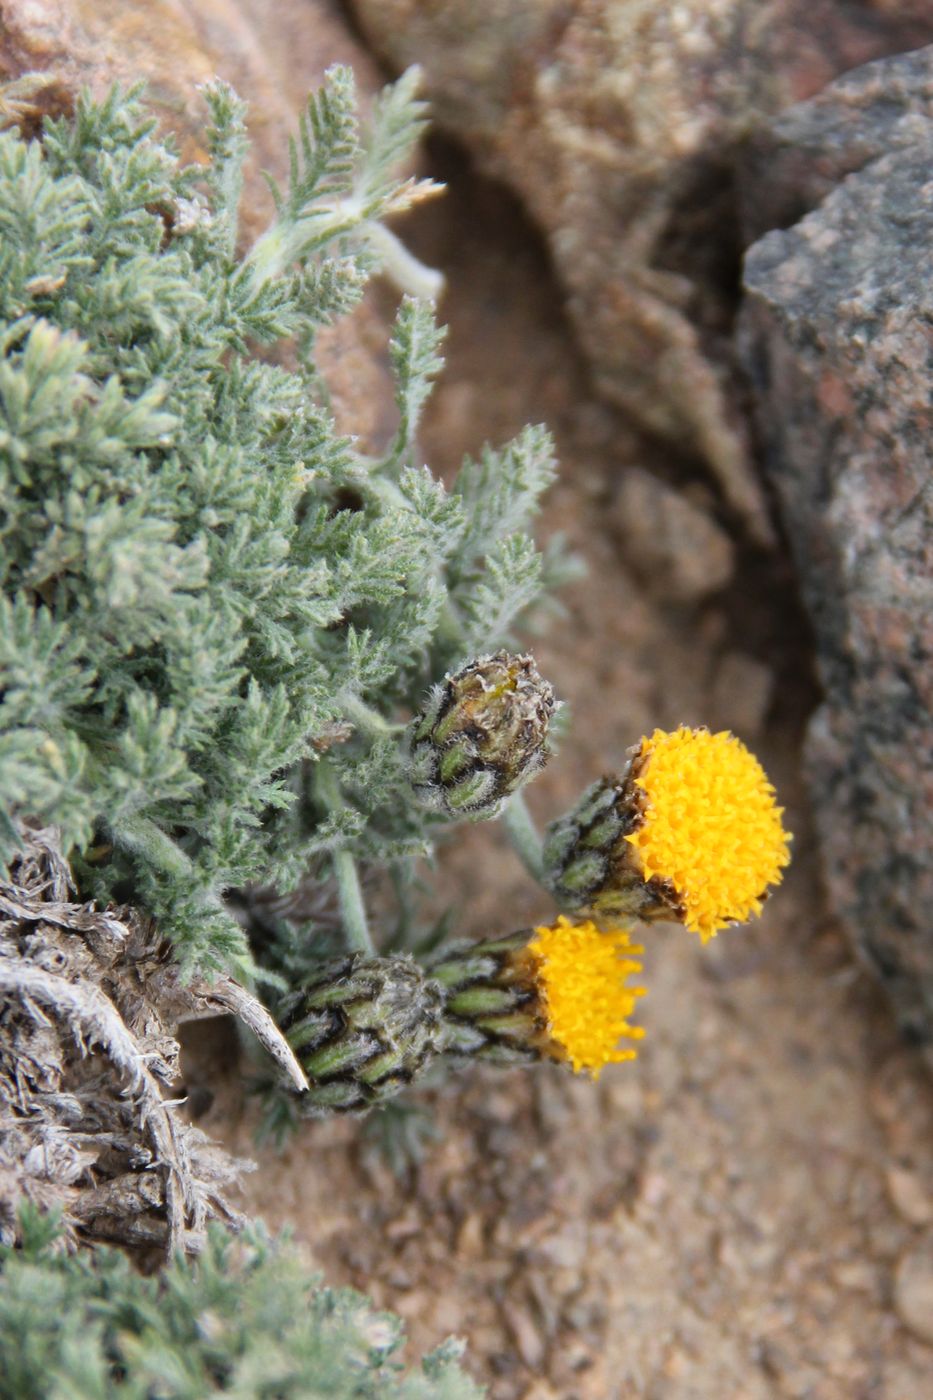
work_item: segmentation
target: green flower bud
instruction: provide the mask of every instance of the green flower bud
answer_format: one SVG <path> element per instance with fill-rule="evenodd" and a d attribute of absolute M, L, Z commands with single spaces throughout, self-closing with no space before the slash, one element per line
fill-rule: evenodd
<path fill-rule="evenodd" d="M 502 650 L 494 655 L 474 660 L 432 688 L 423 712 L 413 720 L 409 734 L 411 784 L 421 804 L 450 816 L 480 821 L 496 816 L 507 797 L 530 779 L 543 765 L 547 757 L 548 726 L 557 706 L 553 688 L 540 674 L 531 655 L 514 656 Z"/>
<path fill-rule="evenodd" d="M 639 826 L 644 803 L 627 773 L 620 778 L 604 777 L 586 789 L 576 807 L 548 827 L 543 847 L 544 881 L 561 907 L 574 912 L 586 911 L 605 918 L 643 919 L 676 918 L 676 902 L 668 888 L 659 880 L 646 880 L 630 842 L 626 838 Z"/>
<path fill-rule="evenodd" d="M 530 975 L 526 950 L 532 930 L 524 930 L 500 938 L 474 943 L 464 941 L 446 945 L 433 959 L 428 971 L 445 990 L 444 1051 L 455 1058 L 466 1057 L 498 1064 L 507 1064 L 540 1059 L 540 1043 L 545 1031 L 545 1017 L 533 979 Z"/>
<path fill-rule="evenodd" d="M 391 1098 L 416 1077 L 441 1046 L 443 991 L 409 956 L 374 958 L 354 954 L 323 964 L 310 982 L 285 1000 L 280 1017 L 281 1027 L 309 1080 L 310 1089 L 298 1097 L 299 1111 L 310 1118 L 336 1112 L 362 1112 Z"/>

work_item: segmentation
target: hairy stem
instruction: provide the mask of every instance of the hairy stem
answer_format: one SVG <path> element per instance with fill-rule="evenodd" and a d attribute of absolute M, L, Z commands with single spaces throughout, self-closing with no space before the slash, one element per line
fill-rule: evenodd
<path fill-rule="evenodd" d="M 444 277 L 442 273 L 423 264 L 408 250 L 398 237 L 382 224 L 373 222 L 367 228 L 369 242 L 381 259 L 383 273 L 390 278 L 399 290 L 433 303 L 437 301 L 444 287 Z"/>
<path fill-rule="evenodd" d="M 390 721 L 368 705 L 356 695 L 344 692 L 341 697 L 341 703 L 350 721 L 365 733 L 374 736 L 391 735 L 400 733 L 407 727 L 403 724 Z"/>
<path fill-rule="evenodd" d="M 355 857 L 348 849 L 336 849 L 331 856 L 338 893 L 343 928 L 348 948 L 372 956 L 375 950 L 369 928 Z M 344 805 L 336 774 L 331 764 L 323 759 L 317 766 L 315 777 L 315 789 L 317 797 L 332 811 L 339 811 Z"/>
<path fill-rule="evenodd" d="M 333 853 L 333 866 L 337 883 L 342 922 L 347 943 L 351 949 L 372 956 L 375 950 L 368 924 L 356 862 L 352 854 L 344 849 Z"/>
<path fill-rule="evenodd" d="M 513 848 L 532 877 L 539 883 L 544 883 L 544 872 L 542 852 L 542 842 L 523 795 L 520 791 L 513 794 L 503 812 L 501 818 Z"/>

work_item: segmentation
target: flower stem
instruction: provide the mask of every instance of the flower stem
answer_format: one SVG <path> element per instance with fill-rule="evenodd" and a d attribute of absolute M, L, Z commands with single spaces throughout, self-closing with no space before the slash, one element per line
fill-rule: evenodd
<path fill-rule="evenodd" d="M 512 846 L 533 878 L 541 884 L 544 879 L 544 872 L 541 839 L 522 793 L 518 791 L 513 794 L 503 812 L 501 818 Z"/>
<path fill-rule="evenodd" d="M 409 251 L 397 236 L 380 223 L 373 222 L 367 228 L 368 240 L 381 259 L 383 273 L 390 278 L 399 290 L 433 303 L 437 301 L 444 287 L 444 278 L 442 273 L 423 264 Z"/>
<path fill-rule="evenodd" d="M 347 944 L 350 949 L 372 956 L 375 951 L 368 924 L 356 862 L 352 853 L 345 849 L 333 851 L 332 860 L 337 884 L 343 928 Z"/>
<path fill-rule="evenodd" d="M 344 693 L 341 697 L 341 702 L 347 716 L 352 723 L 369 735 L 388 735 L 401 733 L 407 726 L 402 723 L 396 723 L 388 720 L 368 705 L 359 697 L 351 693 Z"/>
<path fill-rule="evenodd" d="M 139 854 L 161 871 L 183 879 L 192 877 L 193 868 L 190 857 L 151 819 L 137 815 L 122 818 L 113 829 L 113 835 L 116 842 Z"/>
<path fill-rule="evenodd" d="M 373 956 L 375 950 L 370 932 L 355 858 L 349 850 L 339 848 L 331 852 L 332 865 L 337 886 L 342 926 L 349 949 Z M 336 773 L 327 760 L 321 760 L 317 766 L 315 776 L 315 793 L 319 800 L 332 812 L 339 811 L 344 805 Z"/>

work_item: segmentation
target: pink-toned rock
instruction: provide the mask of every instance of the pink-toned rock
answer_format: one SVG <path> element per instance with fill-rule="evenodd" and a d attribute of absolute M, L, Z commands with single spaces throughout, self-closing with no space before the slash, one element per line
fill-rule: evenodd
<path fill-rule="evenodd" d="M 896 1270 L 894 1292 L 894 1303 L 896 1311 L 904 1326 L 924 1342 L 933 1345 L 933 1235 L 929 1235 L 903 1256 Z"/>
<path fill-rule="evenodd" d="M 730 333 L 740 248 L 734 181 L 736 153 L 762 119 L 819 90 L 836 74 L 876 56 L 933 39 L 933 12 L 925 3 L 848 6 L 829 0 L 682 0 L 676 5 L 647 0 L 539 0 L 353 0 L 365 33 L 394 66 L 422 62 L 438 120 L 464 139 L 486 169 L 514 186 L 547 237 L 579 338 L 591 361 L 599 389 L 646 426 L 711 464 L 724 496 L 761 540 L 770 534 L 736 399 Z"/>
<path fill-rule="evenodd" d="M 929 1182 L 925 1182 L 918 1172 L 899 1166 L 891 1166 L 886 1173 L 886 1184 L 890 1201 L 900 1217 L 910 1225 L 925 1226 L 933 1223 L 933 1188 Z"/>
<path fill-rule="evenodd" d="M 820 201 L 793 228 L 767 233 L 747 254 L 742 338 L 767 459 L 813 623 L 826 701 L 810 726 L 808 768 L 831 896 L 857 948 L 891 994 L 903 1031 L 918 1044 L 933 1045 L 933 844 L 930 839 L 933 798 L 933 412 L 933 47 L 865 67 L 782 119 L 762 151 L 759 201 L 753 184 L 748 198 L 756 208 L 789 211 Z"/>
<path fill-rule="evenodd" d="M 728 534 L 702 509 L 646 471 L 634 467 L 620 477 L 612 509 L 612 521 L 619 534 L 626 562 L 645 580 L 656 597 L 673 602 L 696 602 L 728 584 L 734 571 L 734 547 Z"/>
<path fill-rule="evenodd" d="M 773 671 L 761 662 L 741 651 L 727 651 L 719 662 L 711 685 L 710 702 L 710 725 L 715 728 L 724 727 L 732 730 L 741 738 L 748 741 L 756 740 L 763 730 L 768 711 L 774 695 L 775 679 Z"/>

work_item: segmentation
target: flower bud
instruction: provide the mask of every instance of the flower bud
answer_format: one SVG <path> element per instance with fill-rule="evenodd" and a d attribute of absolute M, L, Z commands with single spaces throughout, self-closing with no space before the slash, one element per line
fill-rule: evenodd
<path fill-rule="evenodd" d="M 421 804 L 452 817 L 482 820 L 496 816 L 506 798 L 530 779 L 543 765 L 547 757 L 548 726 L 556 708 L 553 688 L 540 675 L 531 655 L 515 656 L 504 651 L 473 661 L 432 688 L 423 711 L 413 721 L 409 732 L 410 781 Z"/>
<path fill-rule="evenodd" d="M 595 1080 L 605 1065 L 635 1058 L 635 1050 L 618 1042 L 639 1039 L 643 1032 L 628 1021 L 642 989 L 627 986 L 628 975 L 641 969 L 636 957 L 642 951 L 621 928 L 604 935 L 591 923 L 573 924 L 561 916 L 557 923 L 474 944 L 461 944 L 441 950 L 432 965 L 432 976 L 445 988 L 445 1050 L 451 1056 L 497 1063 L 549 1059 L 569 1063 L 576 1072 L 588 1072 Z"/>
<path fill-rule="evenodd" d="M 543 851 L 545 881 L 560 906 L 573 911 L 586 910 L 601 916 L 649 920 L 658 917 L 676 918 L 676 910 L 666 898 L 667 890 L 657 882 L 646 882 L 626 836 L 633 830 L 639 816 L 636 790 L 625 779 L 606 776 L 585 790 L 576 808 L 547 827 Z"/>
<path fill-rule="evenodd" d="M 637 746 L 622 777 L 601 779 L 586 791 L 575 809 L 549 827 L 544 846 L 545 879 L 559 903 L 570 910 L 585 911 L 607 918 L 678 920 L 706 940 L 724 926 L 759 914 L 770 885 L 778 883 L 789 860 L 788 841 L 772 787 L 755 757 L 733 735 L 683 727 L 670 734 L 657 730 Z"/>
<path fill-rule="evenodd" d="M 443 992 L 408 955 L 369 959 L 357 953 L 323 964 L 310 982 L 285 1000 L 279 1024 L 309 1079 L 310 1089 L 298 1097 L 299 1110 L 310 1117 L 335 1112 L 360 1112 L 389 1099 L 412 1081 L 441 1046 Z"/>

